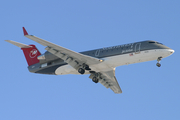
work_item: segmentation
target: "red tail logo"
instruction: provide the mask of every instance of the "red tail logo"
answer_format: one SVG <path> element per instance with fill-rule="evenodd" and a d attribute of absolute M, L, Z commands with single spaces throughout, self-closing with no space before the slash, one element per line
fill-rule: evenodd
<path fill-rule="evenodd" d="M 38 50 L 34 49 L 32 50 L 31 50 L 29 55 L 31 59 L 32 58 L 33 58 L 37 56 L 38 52 Z"/>
<path fill-rule="evenodd" d="M 38 50 L 35 45 L 28 45 L 32 47 L 28 48 L 20 48 L 22 49 L 28 64 L 30 66 L 39 62 L 39 59 L 38 61 L 37 56 L 41 55 L 41 54 Z"/>

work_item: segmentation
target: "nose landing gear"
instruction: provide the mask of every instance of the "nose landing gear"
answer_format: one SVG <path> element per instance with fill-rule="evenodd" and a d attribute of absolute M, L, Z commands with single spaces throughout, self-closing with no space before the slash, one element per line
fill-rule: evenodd
<path fill-rule="evenodd" d="M 155 64 L 159 67 L 162 65 L 159 63 Z"/>
<path fill-rule="evenodd" d="M 159 67 L 161 67 L 160 61 L 162 60 L 162 57 L 158 57 L 157 62 L 159 63 L 155 64 Z"/>

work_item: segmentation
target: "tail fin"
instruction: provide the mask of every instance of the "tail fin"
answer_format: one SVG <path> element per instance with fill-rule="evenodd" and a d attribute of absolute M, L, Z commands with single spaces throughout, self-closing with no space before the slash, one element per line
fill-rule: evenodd
<path fill-rule="evenodd" d="M 23 49 L 23 52 L 27 61 L 28 65 L 30 66 L 39 62 L 40 61 L 36 58 L 40 55 L 41 55 L 41 54 L 38 49 L 37 49 L 35 45 L 27 45 L 20 43 L 10 40 L 5 40 L 8 42 L 21 48 L 22 51 Z"/>
<path fill-rule="evenodd" d="M 28 48 L 20 48 L 22 49 L 26 59 L 29 66 L 35 64 L 39 62 L 39 59 L 38 61 L 37 56 L 41 55 L 41 54 L 38 49 L 37 49 L 35 45 L 28 45 L 32 47 Z"/>

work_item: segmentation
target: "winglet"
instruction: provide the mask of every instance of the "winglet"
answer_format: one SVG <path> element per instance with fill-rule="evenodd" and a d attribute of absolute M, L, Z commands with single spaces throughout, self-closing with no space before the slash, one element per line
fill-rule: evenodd
<path fill-rule="evenodd" d="M 28 35 L 28 34 L 25 28 L 23 26 L 23 30 L 24 36 Z"/>

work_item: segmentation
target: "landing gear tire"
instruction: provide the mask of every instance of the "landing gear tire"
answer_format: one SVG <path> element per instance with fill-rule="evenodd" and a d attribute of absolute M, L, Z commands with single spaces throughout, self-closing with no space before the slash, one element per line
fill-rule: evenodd
<path fill-rule="evenodd" d="M 98 83 L 99 81 L 97 77 L 93 77 L 92 80 L 93 82 Z"/>
<path fill-rule="evenodd" d="M 86 71 L 82 68 L 79 68 L 78 71 L 80 74 L 84 74 L 85 72 Z"/>
<path fill-rule="evenodd" d="M 161 64 L 159 63 L 155 64 L 159 67 L 161 67 Z"/>
<path fill-rule="evenodd" d="M 95 73 L 95 76 L 96 78 L 100 76 L 99 75 L 98 73 Z"/>

